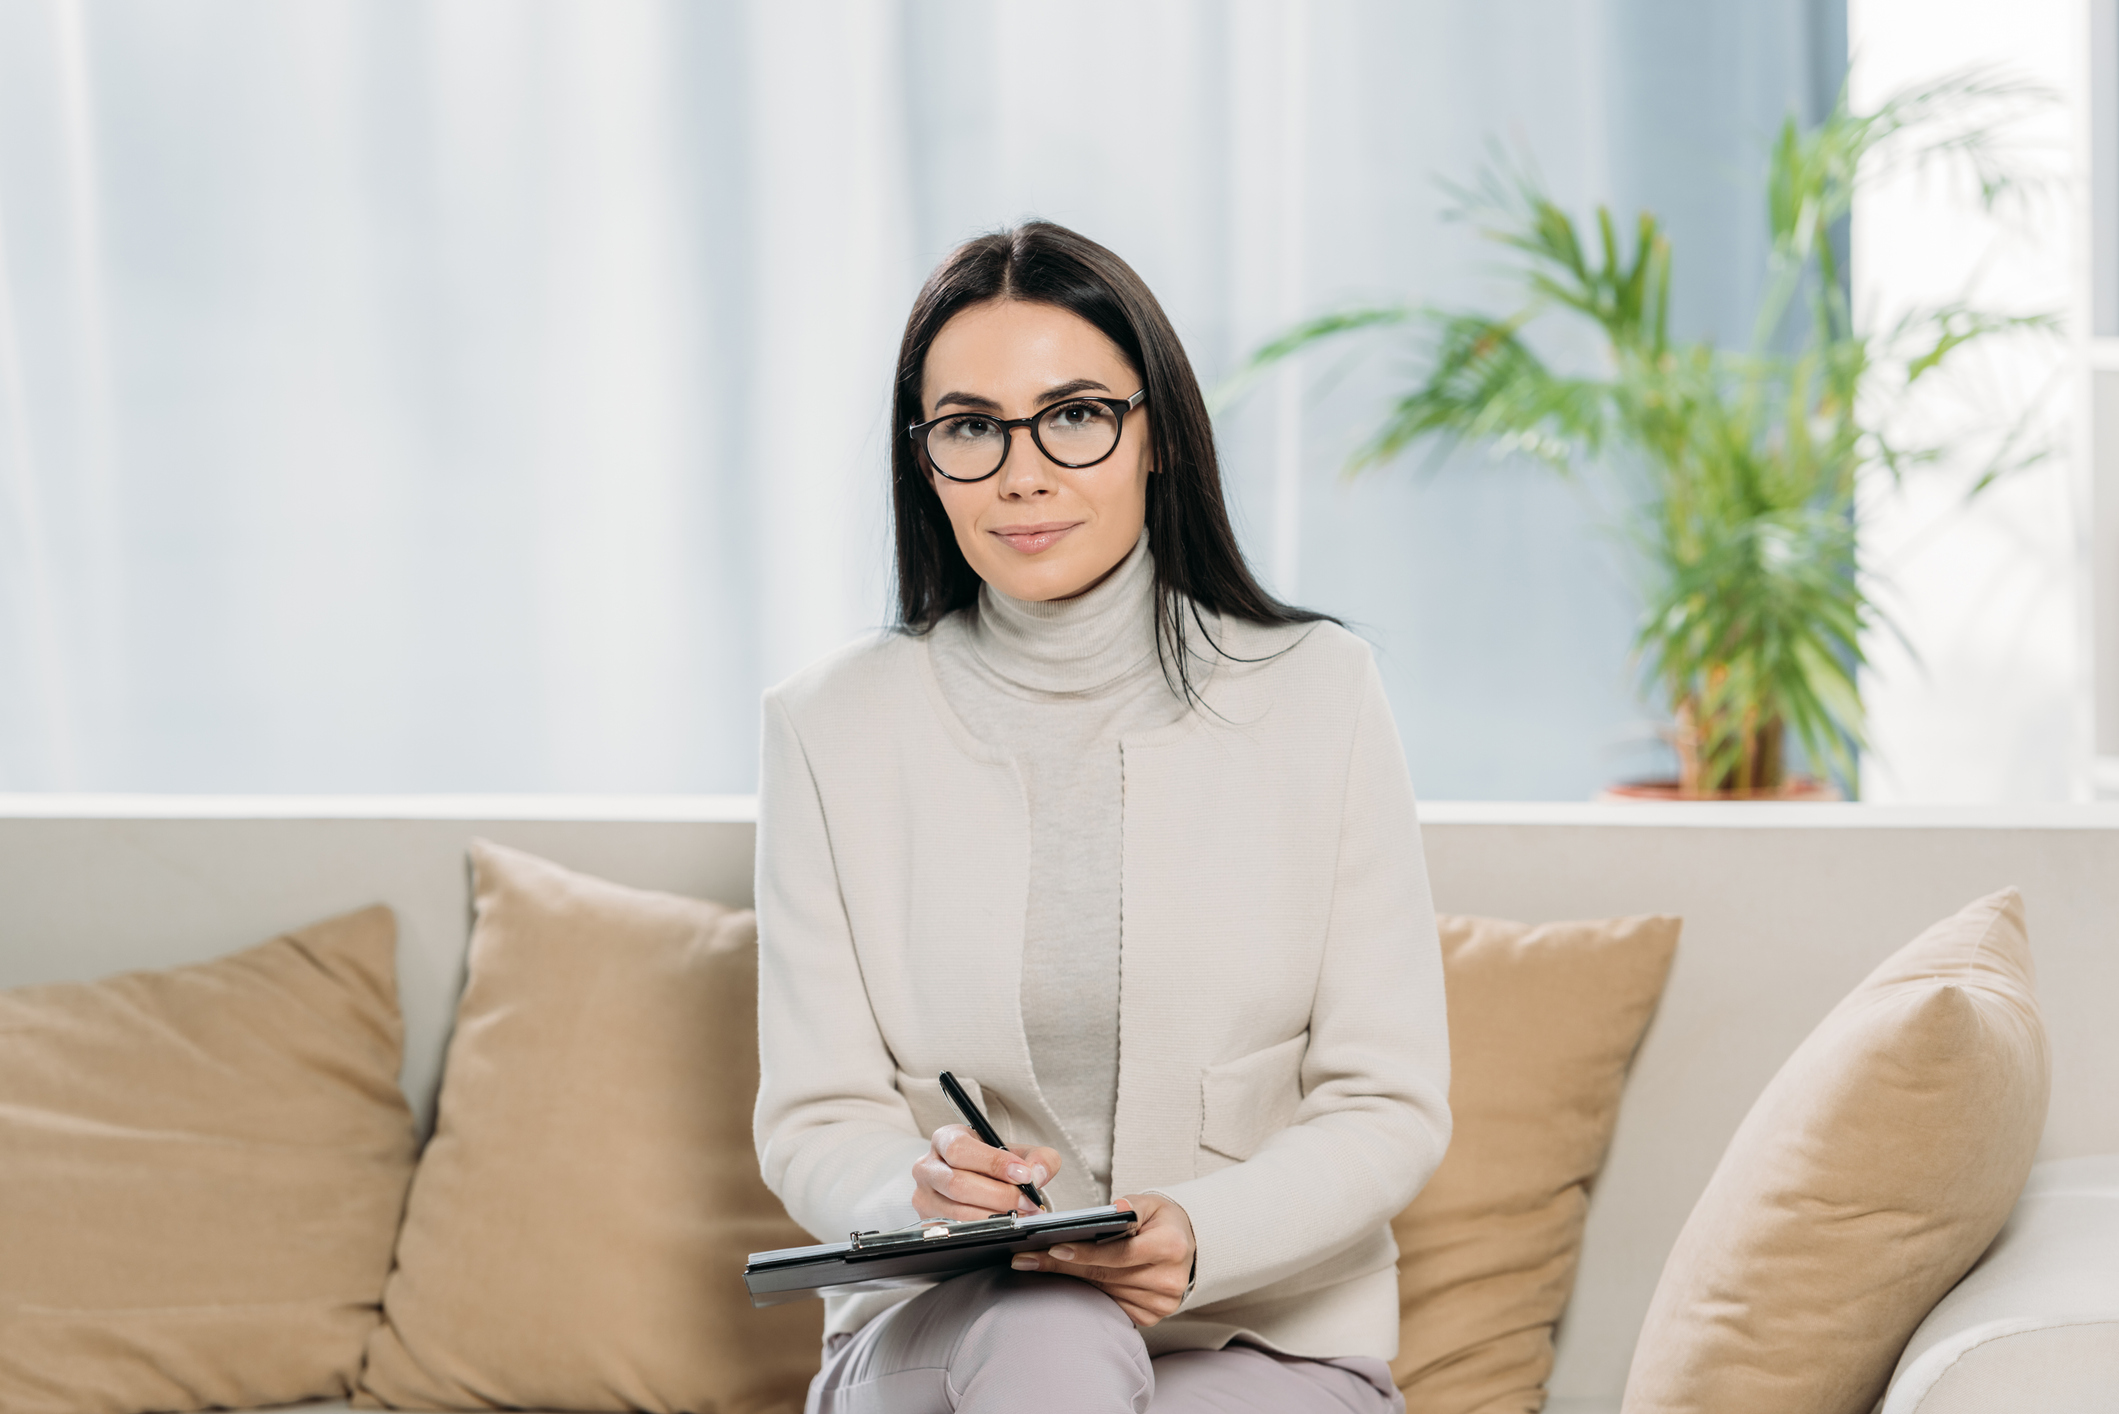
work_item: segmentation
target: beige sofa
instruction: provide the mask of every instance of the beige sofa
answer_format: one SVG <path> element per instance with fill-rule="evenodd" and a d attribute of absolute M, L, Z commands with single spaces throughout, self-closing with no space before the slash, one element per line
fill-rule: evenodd
<path fill-rule="evenodd" d="M 2053 1047 L 2054 1089 L 2041 1160 L 2119 1153 L 2119 807 L 1911 811 L 1849 806 L 1435 805 L 1425 809 L 1428 858 L 1440 909 L 1534 920 L 1655 912 L 1682 914 L 1685 934 L 1666 995 L 1631 1076 L 1609 1160 L 1596 1188 L 1578 1286 L 1561 1333 L 1550 1408 L 1567 1414 L 1616 1409 L 1636 1334 L 1670 1246 L 1751 1100 L 1805 1034 L 1880 959 L 1967 900 L 2010 883 L 2023 888 Z M 380 900 L 399 913 L 401 990 L 409 1034 L 403 1084 L 424 1120 L 431 1112 L 449 1015 L 462 978 L 468 914 L 464 842 L 478 834 L 620 882 L 744 903 L 749 897 L 753 832 L 748 798 L 201 799 L 0 797 L 0 988 L 196 960 L 292 926 Z M 2045 1414 L 2116 1406 L 2068 1399 L 2106 1398 L 2119 1380 L 2119 1266 L 2055 1235 L 2119 1206 L 2069 1207 L 2070 1197 L 2119 1185 L 2119 1167 L 2088 1162 L 2041 1171 L 2021 1239 L 1921 1331 L 1904 1373 L 1928 1380 L 1967 1342 L 2030 1333 L 2028 1306 L 2061 1292 L 2074 1319 L 2052 1349 L 2059 1365 Z M 1974 1391 L 1940 1408 L 1987 1409 Z"/>

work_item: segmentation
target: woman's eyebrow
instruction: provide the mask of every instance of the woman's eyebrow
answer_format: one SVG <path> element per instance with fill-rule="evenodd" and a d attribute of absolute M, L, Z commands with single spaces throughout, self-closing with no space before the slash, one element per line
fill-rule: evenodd
<path fill-rule="evenodd" d="M 1082 378 L 1063 383 L 1045 391 L 1037 400 L 1037 406 L 1043 406 L 1089 390 L 1110 391 L 1108 386 L 1094 379 Z M 953 391 L 942 395 L 935 400 L 933 406 L 938 414 L 944 405 L 953 404 L 978 410 L 998 413 L 1003 410 L 998 402 L 978 394 Z"/>
<path fill-rule="evenodd" d="M 995 412 L 1001 411 L 1000 404 L 994 400 L 972 393 L 952 391 L 942 395 L 935 400 L 933 405 L 937 412 L 945 405 L 953 403 L 976 409 Z"/>
<path fill-rule="evenodd" d="M 1047 390 L 1038 401 L 1043 405 L 1090 390 L 1111 391 L 1108 386 L 1096 380 L 1083 378 L 1064 383 Z"/>

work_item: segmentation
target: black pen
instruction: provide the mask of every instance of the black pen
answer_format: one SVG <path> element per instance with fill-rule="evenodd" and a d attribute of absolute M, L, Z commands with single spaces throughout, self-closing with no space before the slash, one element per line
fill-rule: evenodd
<path fill-rule="evenodd" d="M 991 1124 L 951 1072 L 940 1072 L 939 1081 L 946 1094 L 981 1141 L 996 1150 L 1006 1148 Z M 1042 1211 L 1051 1212 L 1051 1206 L 1039 1189 L 1031 1183 L 1018 1184 L 1018 1189 Z"/>

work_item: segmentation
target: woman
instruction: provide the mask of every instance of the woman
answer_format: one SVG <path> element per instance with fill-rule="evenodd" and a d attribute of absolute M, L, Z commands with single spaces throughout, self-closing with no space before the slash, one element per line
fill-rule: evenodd
<path fill-rule="evenodd" d="M 897 369 L 894 455 L 899 631 L 840 651 L 766 695 L 759 839 L 761 1089 L 755 1132 L 766 1182 L 817 1236 L 1014 1210 L 1030 1181 L 1060 1210 L 1120 1200 L 1141 1215 L 1129 1240 L 1036 1256 L 925 1288 L 827 1298 L 825 1364 L 809 1396 L 819 1414 L 963 1411 L 1396 1410 L 1397 1287 L 1389 1222 L 1427 1181 L 1447 1145 L 1448 1052 L 1439 954 L 1405 762 L 1368 648 L 1333 622 L 1271 599 L 1244 566 L 1227 518 L 1207 413 L 1183 349 L 1152 294 L 1116 255 L 1059 226 L 1032 222 L 961 246 L 931 276 L 911 310 Z M 1008 1148 L 988 1149 L 958 1122 L 936 1079 L 946 1069 L 971 1084 Z"/>

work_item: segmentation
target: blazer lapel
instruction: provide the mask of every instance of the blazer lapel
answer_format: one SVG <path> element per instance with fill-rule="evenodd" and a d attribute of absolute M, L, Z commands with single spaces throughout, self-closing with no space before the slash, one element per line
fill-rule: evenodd
<path fill-rule="evenodd" d="M 951 1024 L 926 1030 L 949 1038 L 920 1059 L 933 1073 L 946 1068 L 977 1082 L 996 1126 L 1012 1142 L 1068 1147 L 1063 1127 L 1036 1082 L 1020 1007 L 1030 865 L 1029 801 L 1015 760 L 976 739 L 948 706 L 924 645 L 920 660 L 936 718 L 953 747 L 951 768 L 912 785 L 921 803 L 911 832 L 916 908 L 909 936 L 916 953 L 936 959 L 935 970 L 908 979 L 916 1014 L 932 1015 L 936 995 L 947 992 Z M 1075 1154 L 1047 1194 L 1060 1207 L 1091 1205 L 1095 1193 Z"/>
<path fill-rule="evenodd" d="M 1118 1196 L 1193 1176 L 1200 1123 L 1201 1087 L 1196 1025 L 1188 1019 L 1201 991 L 1203 967 L 1186 920 L 1185 861 L 1202 802 L 1178 783 L 1203 780 L 1201 758 L 1217 756 L 1218 731 L 1195 730 L 1196 712 L 1175 726 L 1126 740 L 1123 747 L 1123 834 L 1119 1085 L 1113 1137 L 1112 1194 Z"/>

